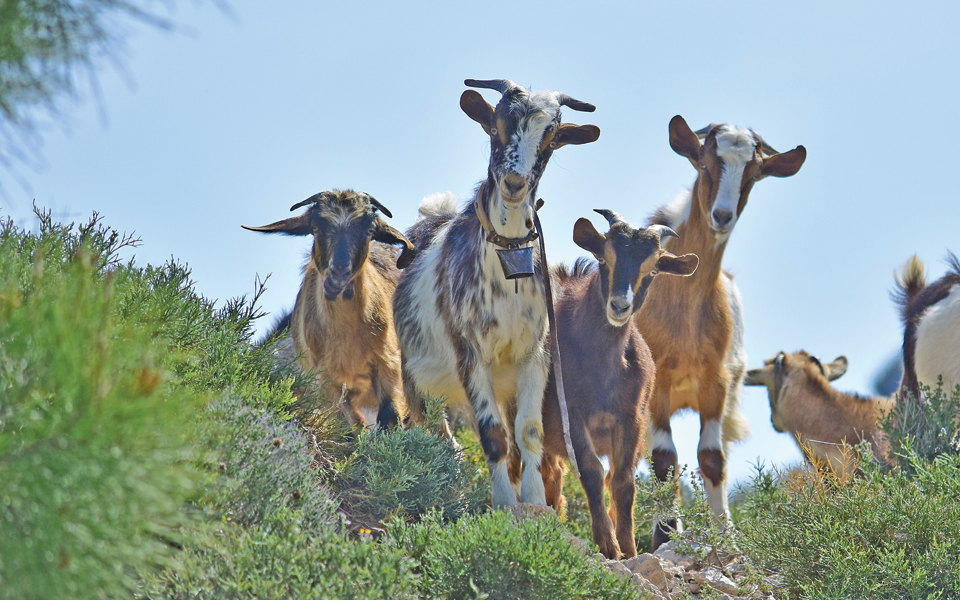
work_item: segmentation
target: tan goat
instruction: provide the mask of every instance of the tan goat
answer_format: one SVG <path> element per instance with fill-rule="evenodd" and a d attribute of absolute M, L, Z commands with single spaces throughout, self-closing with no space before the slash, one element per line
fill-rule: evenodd
<path fill-rule="evenodd" d="M 400 350 L 393 324 L 392 301 L 401 269 L 412 259 L 414 248 L 407 238 L 376 215 L 377 210 L 390 217 L 390 212 L 371 196 L 362 192 L 332 190 L 317 194 L 293 206 L 292 210 L 308 205 L 310 209 L 298 216 L 261 227 L 243 227 L 253 231 L 303 236 L 312 235 L 314 242 L 310 258 L 304 268 L 304 278 L 291 319 L 290 330 L 298 360 L 305 370 L 320 373 L 330 382 L 327 388 L 330 402 L 338 402 L 346 385 L 345 413 L 351 422 L 369 425 L 374 422 L 383 427 L 394 427 L 405 410 L 400 378 Z M 403 249 L 398 258 L 397 251 L 385 244 L 403 244 Z"/>
<path fill-rule="evenodd" d="M 823 363 L 803 350 L 790 354 L 782 352 L 765 361 L 765 367 L 747 372 L 744 385 L 764 385 L 768 390 L 772 423 L 777 432 L 790 432 L 809 461 L 813 458 L 845 474 L 856 468 L 855 461 L 856 455 L 849 447 L 864 441 L 870 442 L 876 456 L 887 456 L 888 445 L 878 427 L 878 420 L 893 408 L 896 399 L 884 397 L 864 397 L 835 390 L 829 383 L 845 373 L 849 364 L 843 355 L 829 363 Z"/>

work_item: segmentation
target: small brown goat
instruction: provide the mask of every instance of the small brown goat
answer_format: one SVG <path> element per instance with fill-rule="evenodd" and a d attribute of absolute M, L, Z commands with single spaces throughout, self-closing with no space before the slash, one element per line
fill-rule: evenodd
<path fill-rule="evenodd" d="M 605 236 L 599 233 L 588 219 L 582 218 L 575 223 L 574 243 L 592 253 L 599 263 L 596 268 L 582 259 L 577 262 L 572 273 L 558 272 L 561 283 L 555 303 L 565 392 L 569 408 L 570 434 L 591 516 L 593 540 L 608 559 L 636 556 L 633 511 L 635 495 L 634 473 L 642 453 L 641 447 L 648 416 L 648 402 L 654 386 L 655 369 L 651 352 L 631 318 L 642 305 L 650 285 L 658 273 L 689 276 L 697 269 L 698 259 L 693 253 L 678 257 L 661 248 L 661 237 L 677 235 L 671 228 L 658 224 L 645 229 L 632 229 L 617 213 L 609 210 L 595 210 L 607 219 L 611 228 Z M 541 466 L 548 503 L 560 512 L 563 508 L 562 483 L 567 454 L 554 378 L 556 373 L 551 369 L 543 405 L 544 447 Z M 598 455 L 609 457 L 610 513 L 604 511 L 604 474 Z"/>
<path fill-rule="evenodd" d="M 777 431 L 791 433 L 808 460 L 812 458 L 829 465 L 838 472 L 846 474 L 856 468 L 855 455 L 849 447 L 865 440 L 870 442 L 876 456 L 886 456 L 889 447 L 878 427 L 878 419 L 895 405 L 895 399 L 884 397 L 864 397 L 835 390 L 829 383 L 845 373 L 848 365 L 847 359 L 842 355 L 830 363 L 823 363 L 803 350 L 790 354 L 782 352 L 765 361 L 765 367 L 747 372 L 744 385 L 762 385 L 768 388 L 772 424 Z"/>
<path fill-rule="evenodd" d="M 414 248 L 407 238 L 376 215 L 378 209 L 390 218 L 390 212 L 367 193 L 335 190 L 319 193 L 293 206 L 291 210 L 309 205 L 308 210 L 298 216 L 261 227 L 242 227 L 253 231 L 301 236 L 313 235 L 314 241 L 310 258 L 304 268 L 304 278 L 291 318 L 291 334 L 300 365 L 306 370 L 321 373 L 327 378 L 329 401 L 339 401 L 344 385 L 347 391 L 344 409 L 351 422 L 368 425 L 374 422 L 383 427 L 394 427 L 405 408 L 400 381 L 400 351 L 393 324 L 392 301 L 400 270 L 412 259 Z M 401 254 L 384 244 L 403 244 Z"/>

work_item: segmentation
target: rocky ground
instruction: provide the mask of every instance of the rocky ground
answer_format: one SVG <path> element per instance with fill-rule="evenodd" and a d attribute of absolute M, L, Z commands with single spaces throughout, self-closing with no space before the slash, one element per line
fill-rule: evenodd
<path fill-rule="evenodd" d="M 658 599 L 705 598 L 727 600 L 739 599 L 764 600 L 787 596 L 781 582 L 775 574 L 764 573 L 746 563 L 743 555 L 720 551 L 700 546 L 690 538 L 682 544 L 673 541 L 663 545 L 654 554 L 646 553 L 624 560 L 609 560 L 595 552 L 591 543 L 571 535 L 570 540 L 584 555 L 593 555 L 598 560 L 603 562 L 609 570 L 629 580 Z M 538 518 L 543 514 L 553 512 L 551 508 L 520 503 L 509 510 L 518 518 Z M 682 553 L 680 549 L 693 550 L 691 554 Z"/>

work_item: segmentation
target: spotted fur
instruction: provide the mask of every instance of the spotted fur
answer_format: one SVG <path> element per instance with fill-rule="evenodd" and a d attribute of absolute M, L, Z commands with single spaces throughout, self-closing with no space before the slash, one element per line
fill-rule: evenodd
<path fill-rule="evenodd" d="M 463 111 L 482 126 L 491 139 L 491 154 L 486 176 L 466 205 L 455 213 L 450 195 L 429 197 L 421 204 L 419 220 L 408 232 L 419 248 L 418 255 L 402 275 L 394 300 L 394 316 L 401 348 L 404 389 L 413 420 L 422 420 L 426 397 L 445 397 L 450 412 L 459 415 L 478 430 L 491 472 L 494 506 L 516 504 L 517 498 L 508 464 L 510 455 L 518 454 L 524 464 L 519 484 L 521 501 L 543 504 L 545 499 L 539 468 L 542 449 L 541 403 L 548 370 L 546 308 L 542 278 L 545 264 L 537 246 L 532 249 L 535 277 L 506 281 L 493 243 L 488 242 L 477 209 L 484 211 L 497 234 L 507 238 L 520 238 L 528 234 L 532 225 L 538 181 L 554 149 L 563 145 L 593 142 L 599 135 L 597 127 L 571 125 L 560 122 L 560 106 L 573 100 L 555 92 L 533 92 L 505 80 L 478 82 L 469 79 L 467 85 L 497 89 L 503 94 L 495 110 L 474 90 L 466 90 L 460 99 Z"/>

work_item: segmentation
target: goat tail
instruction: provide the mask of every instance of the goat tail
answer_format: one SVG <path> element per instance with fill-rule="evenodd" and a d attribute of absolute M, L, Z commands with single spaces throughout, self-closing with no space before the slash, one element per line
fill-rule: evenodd
<path fill-rule="evenodd" d="M 445 216 L 451 217 L 457 215 L 457 202 L 460 197 L 450 192 L 438 192 L 425 197 L 420 204 L 418 211 L 421 219 Z"/>
<path fill-rule="evenodd" d="M 899 273 L 895 273 L 895 284 L 896 288 L 892 293 L 892 297 L 895 303 L 900 307 L 901 316 L 906 322 L 907 316 L 907 308 L 910 303 L 926 286 L 924 263 L 914 254 L 903 266 Z"/>
<path fill-rule="evenodd" d="M 948 250 L 947 253 L 947 260 L 948 264 L 954 273 L 960 275 L 960 261 L 957 257 L 953 252 Z"/>

